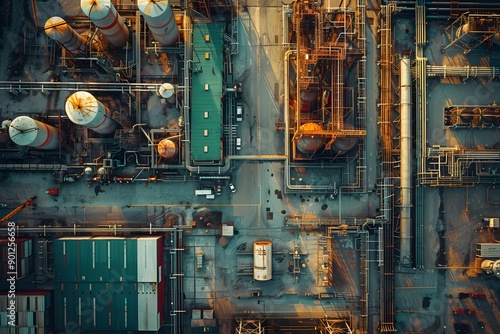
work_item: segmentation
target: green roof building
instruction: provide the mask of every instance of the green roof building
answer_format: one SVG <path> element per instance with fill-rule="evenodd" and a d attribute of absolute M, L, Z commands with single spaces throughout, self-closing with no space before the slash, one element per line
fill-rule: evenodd
<path fill-rule="evenodd" d="M 190 141 L 191 160 L 193 164 L 220 164 L 223 155 L 222 138 L 222 111 L 223 81 L 222 71 L 224 63 L 223 50 L 223 33 L 224 25 L 219 23 L 195 23 L 193 31 L 193 65 L 191 103 L 191 118 Z"/>
<path fill-rule="evenodd" d="M 78 331 L 85 333 L 104 332 L 159 331 L 164 319 L 163 239 L 160 235 L 130 238 L 110 237 L 64 237 L 54 241 L 54 286 L 55 330 L 67 332 Z"/>

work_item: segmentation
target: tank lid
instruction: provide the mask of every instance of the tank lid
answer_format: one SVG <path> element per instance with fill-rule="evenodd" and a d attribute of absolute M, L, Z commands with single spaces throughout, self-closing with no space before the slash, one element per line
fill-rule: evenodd
<path fill-rule="evenodd" d="M 111 0 L 81 0 L 81 8 L 84 13 L 88 17 L 93 20 L 100 20 L 104 18 L 109 14 L 110 10 L 113 6 Z"/>
<path fill-rule="evenodd" d="M 25 116 L 20 116 L 12 121 L 9 127 L 9 135 L 12 141 L 17 144 L 25 146 L 30 144 L 34 142 L 38 134 L 39 130 L 35 120 L 29 117 Z"/>
<path fill-rule="evenodd" d="M 98 112 L 99 108 L 99 103 L 97 99 L 91 94 L 87 92 L 83 91 L 79 91 L 69 96 L 65 104 L 65 110 L 68 117 L 72 122 L 76 124 L 83 125 L 87 124 L 94 120 Z"/>
<path fill-rule="evenodd" d="M 54 38 L 60 37 L 64 35 L 66 32 L 68 28 L 68 26 L 65 20 L 60 17 L 56 16 L 53 16 L 47 20 L 44 26 L 45 32 L 49 37 Z"/>
<path fill-rule="evenodd" d="M 169 1 L 167 0 L 138 0 L 137 3 L 138 3 L 138 7 L 141 13 L 150 17 L 157 17 L 162 15 L 169 6 Z"/>
<path fill-rule="evenodd" d="M 160 96 L 167 99 L 173 96 L 175 92 L 175 89 L 173 85 L 169 83 L 163 83 L 160 87 L 158 91 L 158 92 Z"/>

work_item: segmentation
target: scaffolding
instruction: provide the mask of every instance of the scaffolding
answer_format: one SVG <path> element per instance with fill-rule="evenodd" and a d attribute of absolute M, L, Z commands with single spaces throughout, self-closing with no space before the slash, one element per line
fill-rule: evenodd
<path fill-rule="evenodd" d="M 378 122 L 380 130 L 380 137 L 382 149 L 382 156 L 383 172 L 385 176 L 393 176 L 394 172 L 392 163 L 393 145 L 393 130 L 392 107 L 393 103 L 392 98 L 392 21 L 392 14 L 396 8 L 396 4 L 391 4 L 385 6 L 381 6 L 381 11 L 380 15 L 381 19 L 380 27 L 379 31 L 380 35 L 380 42 L 379 46 L 380 52 L 380 58 L 379 62 L 380 72 L 380 100 L 378 104 L 379 109 L 379 117 Z"/>
<path fill-rule="evenodd" d="M 420 181 L 420 176 L 426 169 L 426 134 L 427 104 L 426 98 L 427 80 L 426 58 L 424 56 L 424 48 L 427 44 L 426 33 L 426 17 L 425 6 L 416 6 L 415 11 L 416 33 L 415 89 L 416 93 L 415 103 L 416 119 L 416 142 L 417 172 L 415 204 L 415 249 L 415 266 L 423 269 L 424 263 L 424 194 L 425 187 Z"/>
<path fill-rule="evenodd" d="M 467 54 L 475 48 L 487 41 L 500 31 L 500 14 L 474 14 L 467 12 L 463 14 L 444 30 L 450 42 L 444 49 L 445 51 L 452 46 L 455 45 L 463 49 L 463 53 Z"/>
<path fill-rule="evenodd" d="M 344 96 L 346 92 L 344 85 L 344 66 L 349 67 L 355 58 L 364 55 L 364 44 L 362 49 L 353 41 L 356 36 L 354 20 L 358 29 L 364 28 L 364 22 L 358 24 L 358 20 L 365 19 L 364 13 L 360 15 L 346 8 L 328 9 L 318 8 L 297 1 L 293 6 L 294 10 L 292 18 L 293 27 L 296 33 L 297 56 L 296 61 L 297 83 L 295 101 L 295 119 L 293 139 L 293 160 L 299 160 L 310 159 L 310 157 L 304 157 L 297 152 L 295 141 L 305 136 L 311 138 L 323 138 L 326 144 L 325 149 L 330 150 L 332 145 L 338 138 L 347 137 L 363 138 L 366 134 L 366 130 L 359 128 L 347 128 L 345 124 L 346 110 L 350 109 L 345 105 Z M 301 95 L 311 93 L 315 95 L 322 95 L 324 91 L 331 93 L 332 104 L 330 117 L 325 114 L 329 112 L 323 106 L 320 113 L 316 117 L 310 105 L 306 105 Z M 318 75 L 317 66 L 324 66 L 324 72 L 329 72 L 331 77 L 326 80 Z M 323 124 L 322 128 L 304 129 L 302 125 L 312 123 Z M 323 83 L 329 80 L 331 85 L 324 87 Z M 364 43 L 364 29 L 362 38 Z M 364 88 L 363 83 L 359 83 Z"/>
<path fill-rule="evenodd" d="M 237 321 L 236 334 L 263 334 L 265 333 L 265 329 L 262 325 L 262 320 L 242 319 L 238 319 L 237 318 L 236 323 Z"/>

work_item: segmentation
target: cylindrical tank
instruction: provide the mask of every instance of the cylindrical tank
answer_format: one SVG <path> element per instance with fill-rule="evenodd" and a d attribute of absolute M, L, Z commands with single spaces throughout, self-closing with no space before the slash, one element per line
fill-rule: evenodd
<path fill-rule="evenodd" d="M 411 76 L 411 60 L 407 57 L 403 57 L 400 62 L 400 139 L 400 185 L 401 189 L 400 196 L 400 261 L 402 265 L 411 265 L 411 233 L 412 229 L 411 214 L 412 200 L 411 202 L 412 184 L 412 144 L 411 127 L 412 123 L 411 108 L 411 85 L 412 81 Z"/>
<path fill-rule="evenodd" d="M 267 281 L 272 279 L 272 242 L 268 241 L 255 241 L 253 247 L 254 245 L 254 280 L 261 281 Z"/>
<path fill-rule="evenodd" d="M 162 97 L 166 99 L 170 103 L 174 103 L 175 101 L 175 88 L 172 84 L 168 83 L 163 83 L 160 87 L 158 91 L 158 94 Z"/>
<path fill-rule="evenodd" d="M 38 121 L 26 116 L 20 116 L 12 121 L 9 126 L 9 135 L 12 141 L 17 145 L 34 147 L 38 149 L 42 149 L 49 150 L 58 148 L 60 138 L 58 129 L 44 123 Z"/>
<path fill-rule="evenodd" d="M 355 137 L 338 137 L 333 143 L 331 149 L 334 152 L 340 155 L 347 153 L 350 150 L 356 145 L 358 139 Z M 355 128 L 349 123 L 344 123 L 344 129 L 350 130 Z"/>
<path fill-rule="evenodd" d="M 475 116 L 479 116 L 480 112 L 480 108 L 476 108 L 472 109 L 468 108 L 464 108 L 460 110 L 459 109 L 459 114 L 460 120 L 464 123 L 471 123 L 473 120 Z"/>
<path fill-rule="evenodd" d="M 173 12 L 172 12 L 169 0 L 138 0 L 138 7 L 156 41 L 165 47 L 173 44 L 179 39 L 179 33 Z"/>
<path fill-rule="evenodd" d="M 116 130 L 117 124 L 111 117 L 111 111 L 107 108 L 90 93 L 83 91 L 79 91 L 69 96 L 65 105 L 65 110 L 68 117 L 72 122 L 78 125 L 86 126 L 96 132 L 103 134 L 108 134 Z"/>
<path fill-rule="evenodd" d="M 48 19 L 45 24 L 44 29 L 47 36 L 56 41 L 60 43 L 71 53 L 75 55 L 86 52 L 86 45 L 84 39 L 73 29 L 67 24 L 65 20 L 59 17 L 55 16 Z"/>
<path fill-rule="evenodd" d="M 500 126 L 500 108 L 496 107 L 494 108 L 484 108 L 482 111 L 482 119 L 484 123 L 492 124 L 496 126 Z"/>
<path fill-rule="evenodd" d="M 472 36 L 467 36 L 470 30 L 470 26 L 469 23 L 465 23 L 465 24 L 459 27 L 456 31 L 456 38 L 461 40 L 462 43 L 466 44 L 472 40 Z"/>
<path fill-rule="evenodd" d="M 304 90 L 300 92 L 301 104 L 301 110 L 304 111 L 309 111 L 317 100 L 317 92 L 315 91 L 308 90 Z"/>
<path fill-rule="evenodd" d="M 158 153 L 160 156 L 166 159 L 169 159 L 174 158 L 177 152 L 177 147 L 176 145 L 172 140 L 168 139 L 164 139 L 159 142 L 159 143 L 157 147 Z"/>
<path fill-rule="evenodd" d="M 495 277 L 500 278 L 500 259 L 498 260 L 486 260 L 482 261 L 481 265 L 481 269 L 486 273 L 495 275 Z"/>
<path fill-rule="evenodd" d="M 111 44 L 116 47 L 124 47 L 129 39 L 129 33 L 128 29 L 120 15 L 118 13 L 110 0 L 81 0 L 81 8 L 85 15 L 89 17 Z"/>
<path fill-rule="evenodd" d="M 296 144 L 298 150 L 303 153 L 308 154 L 313 153 L 324 145 L 324 140 L 321 136 L 307 135 L 303 135 L 297 139 Z M 322 130 L 322 125 L 315 123 L 306 123 L 300 126 L 300 130 L 311 131 Z"/>

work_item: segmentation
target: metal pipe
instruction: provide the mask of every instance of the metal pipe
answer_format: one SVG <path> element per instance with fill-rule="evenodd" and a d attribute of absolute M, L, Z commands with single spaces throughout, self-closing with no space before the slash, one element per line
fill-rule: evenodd
<path fill-rule="evenodd" d="M 411 144 L 411 74 L 410 59 L 405 57 L 400 60 L 400 115 L 401 119 L 400 142 L 401 152 L 400 175 L 401 197 L 400 224 L 401 229 L 400 234 L 400 257 L 402 265 L 406 265 L 411 264 L 411 193 L 412 189 L 411 182 L 411 174 L 412 168 L 411 161 L 412 157 Z"/>
<path fill-rule="evenodd" d="M 176 231 L 180 229 L 191 229 L 191 226 L 187 225 L 181 225 L 169 228 L 163 227 L 122 227 L 119 225 L 111 225 L 96 227 L 83 227 L 75 225 L 68 227 L 58 227 L 42 225 L 37 227 L 28 227 L 16 225 L 16 235 L 35 233 L 41 233 L 44 237 L 48 234 L 59 233 L 71 234 L 75 235 L 83 233 L 104 233 L 102 232 L 117 234 L 117 232 L 130 233 L 145 233 L 149 234 L 158 233 L 162 233 Z M 7 233 L 7 228 L 0 228 L 0 231 Z"/>

